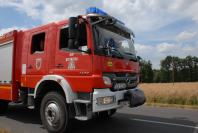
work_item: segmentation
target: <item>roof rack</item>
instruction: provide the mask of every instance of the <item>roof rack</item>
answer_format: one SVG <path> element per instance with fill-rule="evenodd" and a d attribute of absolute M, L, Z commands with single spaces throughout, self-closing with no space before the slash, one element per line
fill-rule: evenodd
<path fill-rule="evenodd" d="M 14 32 L 16 32 L 16 30 L 14 30 L 9 32 L 8 32 L 4 34 L 1 36 L 0 37 L 0 45 L 2 45 L 6 42 L 13 40 L 14 36 Z"/>

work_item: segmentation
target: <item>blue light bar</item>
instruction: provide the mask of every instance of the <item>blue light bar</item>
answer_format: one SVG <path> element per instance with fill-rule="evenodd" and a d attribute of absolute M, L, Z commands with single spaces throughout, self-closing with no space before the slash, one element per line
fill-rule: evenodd
<path fill-rule="evenodd" d="M 117 20 L 118 22 L 119 23 L 125 25 L 123 22 L 107 14 L 107 13 L 100 9 L 96 7 L 88 7 L 90 8 L 86 9 L 86 14 L 97 14 L 103 16 L 108 16 L 113 18 Z"/>
<path fill-rule="evenodd" d="M 107 16 L 108 14 L 100 9 L 99 9 L 95 7 L 91 7 L 86 10 L 86 14 L 98 14 L 103 16 Z"/>

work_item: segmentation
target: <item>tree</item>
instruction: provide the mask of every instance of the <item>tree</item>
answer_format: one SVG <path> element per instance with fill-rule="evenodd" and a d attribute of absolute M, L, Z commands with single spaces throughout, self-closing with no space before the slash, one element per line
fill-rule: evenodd
<path fill-rule="evenodd" d="M 198 57 L 194 56 L 188 56 L 184 58 L 180 58 L 175 56 L 167 56 L 165 59 L 161 60 L 160 66 L 161 66 L 159 70 L 154 69 L 153 71 L 152 67 L 152 63 L 149 61 L 144 60 L 140 60 L 141 70 L 141 74 L 140 81 L 143 82 L 147 83 L 156 82 L 191 82 L 198 81 Z"/>
<path fill-rule="evenodd" d="M 153 82 L 153 74 L 152 65 L 150 61 L 141 60 L 140 62 L 141 70 L 141 79 L 140 77 L 141 82 L 149 83 Z"/>
<path fill-rule="evenodd" d="M 153 82 L 157 83 L 161 82 L 161 76 L 162 78 L 161 73 L 161 71 L 156 69 L 154 69 L 153 72 L 154 77 L 153 78 Z"/>
<path fill-rule="evenodd" d="M 187 82 L 198 81 L 198 58 L 194 56 L 195 57 L 190 56 L 184 57 L 186 58 L 181 58 L 173 56 L 168 56 L 163 60 L 161 62 L 161 70 L 160 68 L 161 76 L 161 81 L 164 82 Z"/>

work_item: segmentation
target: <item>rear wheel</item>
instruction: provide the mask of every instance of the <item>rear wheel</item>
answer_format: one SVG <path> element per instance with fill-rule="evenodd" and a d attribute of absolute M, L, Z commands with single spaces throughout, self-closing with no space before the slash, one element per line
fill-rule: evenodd
<path fill-rule="evenodd" d="M 44 126 L 50 133 L 62 133 L 66 131 L 68 124 L 69 119 L 67 107 L 65 100 L 65 98 L 60 94 L 56 92 L 49 92 L 44 97 L 41 104 L 40 113 L 41 119 Z"/>
<path fill-rule="evenodd" d="M 96 117 L 100 119 L 108 119 L 115 114 L 117 110 L 116 109 L 112 109 L 110 110 L 96 113 Z"/>
<path fill-rule="evenodd" d="M 7 110 L 8 106 L 8 103 L 10 102 L 6 101 L 0 100 L 0 114 L 5 114 Z"/>

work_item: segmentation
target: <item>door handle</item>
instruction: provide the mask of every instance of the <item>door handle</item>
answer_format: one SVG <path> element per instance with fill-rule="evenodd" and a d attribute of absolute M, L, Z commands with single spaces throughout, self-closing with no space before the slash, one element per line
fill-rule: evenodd
<path fill-rule="evenodd" d="M 61 68 L 64 67 L 63 64 L 57 64 L 56 66 L 57 68 Z"/>

